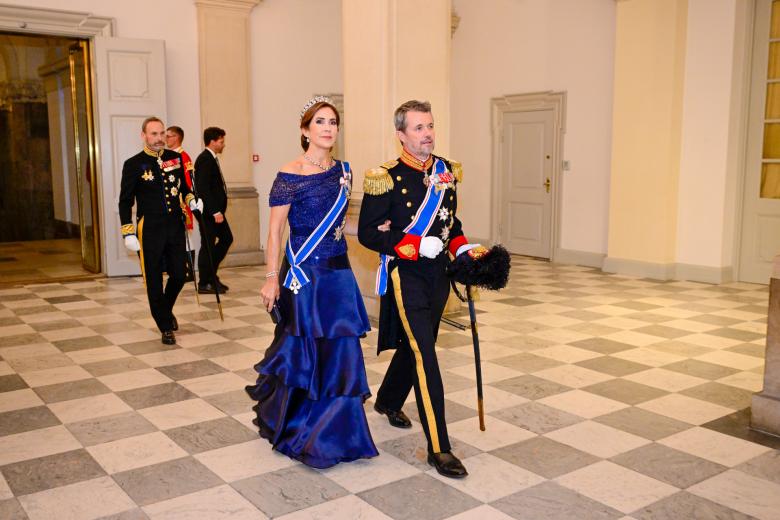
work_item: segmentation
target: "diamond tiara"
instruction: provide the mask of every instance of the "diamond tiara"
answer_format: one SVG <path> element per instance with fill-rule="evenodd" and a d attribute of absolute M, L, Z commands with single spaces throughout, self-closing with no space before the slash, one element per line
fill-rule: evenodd
<path fill-rule="evenodd" d="M 318 103 L 323 102 L 333 104 L 332 100 L 330 98 L 323 96 L 315 96 L 306 103 L 301 111 L 300 116 L 301 119 L 308 110 L 313 106 Z"/>

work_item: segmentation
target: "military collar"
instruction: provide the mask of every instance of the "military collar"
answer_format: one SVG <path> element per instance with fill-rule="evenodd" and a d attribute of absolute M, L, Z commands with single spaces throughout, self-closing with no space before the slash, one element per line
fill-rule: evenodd
<path fill-rule="evenodd" d="M 143 151 L 148 155 L 155 158 L 160 158 L 164 152 L 164 149 L 159 152 L 157 152 L 151 149 L 147 146 L 145 144 Z"/>
<path fill-rule="evenodd" d="M 433 163 L 433 158 L 432 154 L 426 161 L 421 161 L 414 156 L 410 153 L 404 148 L 403 148 L 401 156 L 399 158 L 401 162 L 414 169 L 422 172 L 426 172 L 430 168 Z"/>

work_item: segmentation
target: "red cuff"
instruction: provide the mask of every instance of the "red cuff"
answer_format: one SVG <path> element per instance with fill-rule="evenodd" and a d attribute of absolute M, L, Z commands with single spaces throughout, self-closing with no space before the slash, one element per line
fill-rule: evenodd
<path fill-rule="evenodd" d="M 408 260 L 418 260 L 420 242 L 422 237 L 420 236 L 410 234 L 406 234 L 402 240 L 394 247 L 394 249 L 400 258 Z"/>
<path fill-rule="evenodd" d="M 461 235 L 450 240 L 448 248 L 453 257 L 456 256 L 457 251 L 459 247 L 463 245 L 469 243 L 465 236 Z"/>

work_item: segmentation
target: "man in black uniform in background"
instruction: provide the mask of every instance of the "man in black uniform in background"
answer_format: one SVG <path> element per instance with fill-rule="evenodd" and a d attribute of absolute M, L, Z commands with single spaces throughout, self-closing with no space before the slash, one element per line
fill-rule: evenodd
<path fill-rule="evenodd" d="M 195 164 L 195 192 L 204 202 L 204 210 L 199 221 L 201 228 L 201 247 L 198 257 L 199 280 L 198 293 L 214 294 L 216 285 L 221 293 L 228 291 L 228 287 L 220 282 L 217 272 L 219 266 L 233 241 L 233 236 L 225 214 L 227 207 L 227 190 L 217 155 L 223 152 L 225 144 L 225 130 L 215 127 L 209 127 L 204 130 L 204 143 L 206 147 L 197 158 Z M 208 256 L 210 248 L 212 256 L 210 260 Z"/>
<path fill-rule="evenodd" d="M 397 136 L 404 147 L 401 156 L 367 172 L 358 228 L 358 237 L 361 244 L 384 255 L 389 275 L 377 278 L 386 280 L 386 293 L 381 297 L 379 325 L 379 350 L 396 349 L 376 398 L 375 411 L 387 416 L 392 426 L 409 428 L 412 424 L 401 409 L 410 390 L 414 387 L 420 419 L 428 441 L 428 461 L 442 475 L 455 478 L 465 477 L 468 471 L 451 452 L 444 412 L 444 392 L 435 350 L 439 322 L 448 298 L 450 286 L 445 271 L 449 261 L 447 250 L 454 256 L 475 247 L 464 238 L 459 219 L 455 216 L 457 207 L 456 186 L 462 177 L 461 164 L 432 155 L 435 137 L 430 103 L 413 100 L 405 103 L 396 110 L 394 121 Z"/>
<path fill-rule="evenodd" d="M 165 128 L 161 120 L 151 116 L 143 122 L 141 136 L 144 141 L 144 150 L 125 161 L 122 172 L 121 187 L 119 199 L 119 213 L 125 245 L 129 250 L 139 252 L 142 273 L 146 286 L 151 313 L 161 333 L 163 344 L 176 344 L 174 332 L 178 327 L 172 312 L 176 299 L 184 284 L 185 270 L 185 235 L 182 201 L 193 211 L 202 210 L 203 205 L 191 192 L 184 178 L 184 166 L 181 154 L 165 149 Z M 163 291 L 162 276 L 164 264 L 168 273 L 168 280 Z M 132 207 L 135 201 L 137 229 L 132 220 Z"/>

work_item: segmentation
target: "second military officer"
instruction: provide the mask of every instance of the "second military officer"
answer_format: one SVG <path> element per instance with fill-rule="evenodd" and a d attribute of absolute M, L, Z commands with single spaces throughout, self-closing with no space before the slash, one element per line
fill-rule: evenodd
<path fill-rule="evenodd" d="M 178 326 L 172 310 L 185 279 L 185 231 L 182 204 L 187 204 L 192 211 L 202 211 L 202 202 L 196 199 L 184 179 L 184 163 L 180 154 L 170 150 L 165 150 L 165 127 L 158 117 L 149 117 L 143 122 L 141 136 L 144 142 L 143 150 L 124 162 L 119 200 L 119 211 L 125 245 L 130 250 L 138 252 L 152 316 L 162 334 L 162 342 L 167 345 L 176 343 L 174 332 Z M 165 268 L 168 274 L 168 279 L 164 289 L 162 273 Z M 136 225 L 132 219 L 132 205 L 136 204 Z"/>
<path fill-rule="evenodd" d="M 396 349 L 376 398 L 375 410 L 388 417 L 391 425 L 403 428 L 412 425 L 401 409 L 410 391 L 414 387 L 419 416 L 428 441 L 428 461 L 442 475 L 455 478 L 466 477 L 467 471 L 451 450 L 445 418 L 443 386 L 435 349 L 439 323 L 448 298 L 450 286 L 445 271 L 449 261 L 447 250 L 454 256 L 475 247 L 466 240 L 457 217 L 457 186 L 462 176 L 460 164 L 434 155 L 435 134 L 430 104 L 414 100 L 405 103 L 396 110 L 394 121 L 397 136 L 403 146 L 402 156 L 366 173 L 358 230 L 359 241 L 365 246 L 380 253 L 380 267 L 377 276 L 377 293 L 381 295 L 379 326 L 379 350 Z"/>

